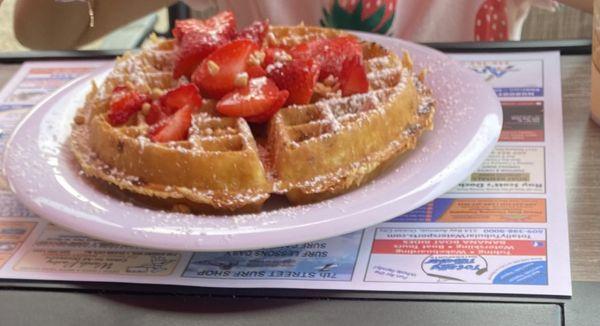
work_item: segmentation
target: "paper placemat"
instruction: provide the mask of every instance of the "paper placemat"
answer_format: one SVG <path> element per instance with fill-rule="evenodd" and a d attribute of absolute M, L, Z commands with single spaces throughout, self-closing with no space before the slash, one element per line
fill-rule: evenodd
<path fill-rule="evenodd" d="M 122 282 L 220 287 L 287 288 L 429 292 L 494 293 L 541 295 L 571 295 L 571 285 L 565 188 L 560 67 L 559 52 L 453 55 L 493 86 L 502 103 L 504 123 L 500 141 L 488 159 L 465 180 L 447 194 L 411 212 L 374 227 L 330 239 L 280 248 L 250 251 L 213 253 L 167 252 L 129 247 L 97 240 L 59 228 L 32 214 L 19 204 L 8 188 L 5 179 L 0 175 L 0 278 L 15 279 Z M 25 63 L 0 93 L 0 156 L 10 134 L 20 120 L 35 104 L 66 83 L 102 65 L 101 61 Z"/>

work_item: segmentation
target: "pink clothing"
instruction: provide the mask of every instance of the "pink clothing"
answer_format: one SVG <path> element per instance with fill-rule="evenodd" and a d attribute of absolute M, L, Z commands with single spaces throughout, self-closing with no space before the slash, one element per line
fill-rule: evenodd
<path fill-rule="evenodd" d="M 206 17 L 222 10 L 231 10 L 235 13 L 239 26 L 245 26 L 253 21 L 268 18 L 275 25 L 292 25 L 300 23 L 373 32 L 421 42 L 481 41 L 519 40 L 522 26 L 531 5 L 552 9 L 557 2 L 549 0 L 188 0 L 187 2 L 195 11 L 195 16 Z"/>

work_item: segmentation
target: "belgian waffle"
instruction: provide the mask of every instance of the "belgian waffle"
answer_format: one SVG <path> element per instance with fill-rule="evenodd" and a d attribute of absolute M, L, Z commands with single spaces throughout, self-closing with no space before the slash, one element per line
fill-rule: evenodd
<path fill-rule="evenodd" d="M 214 101 L 205 101 L 199 113 L 194 115 L 188 141 L 153 143 L 145 136 L 148 128 L 142 117 L 125 126 L 113 127 L 106 120 L 106 110 L 111 92 L 117 85 L 128 84 L 134 89 L 150 93 L 158 93 L 185 81 L 172 79 L 174 45 L 171 40 L 154 39 L 137 54 L 127 54 L 117 60 L 113 69 L 101 86 L 93 85 L 84 105 L 78 112 L 73 127 L 71 147 L 84 173 L 134 193 L 166 202 L 181 210 L 194 207 L 231 211 L 260 209 L 263 202 L 273 193 L 286 195 L 293 204 L 317 201 L 347 191 L 364 183 L 400 154 L 415 147 L 417 139 L 424 130 L 432 128 L 434 105 L 430 92 L 422 83 L 423 75 L 414 74 L 408 53 L 401 58 L 375 43 L 363 42 L 362 47 L 370 88 L 368 93 L 344 97 L 334 88 L 320 84 L 319 98 L 311 104 L 289 106 L 281 109 L 269 122 L 267 132 L 252 130 L 243 118 L 221 117 L 214 109 Z M 278 27 L 272 26 L 263 46 L 291 46 L 310 40 L 341 35 L 342 31 L 313 27 Z"/>

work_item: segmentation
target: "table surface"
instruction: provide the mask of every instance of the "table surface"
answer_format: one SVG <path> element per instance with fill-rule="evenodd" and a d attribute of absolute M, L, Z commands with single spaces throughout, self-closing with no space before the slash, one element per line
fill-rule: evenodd
<path fill-rule="evenodd" d="M 564 124 L 566 188 L 570 235 L 572 277 L 574 281 L 593 281 L 600 282 L 600 127 L 589 119 L 590 97 L 590 56 L 586 55 L 561 56 L 562 89 Z M 16 64 L 0 64 L 0 88 L 9 80 L 20 66 Z"/>
<path fill-rule="evenodd" d="M 561 56 L 562 91 L 564 122 L 563 126 L 564 132 L 566 186 L 568 213 L 570 233 L 570 244 L 572 275 L 574 281 L 600 281 L 600 127 L 589 118 L 591 89 L 590 82 L 590 56 Z"/>

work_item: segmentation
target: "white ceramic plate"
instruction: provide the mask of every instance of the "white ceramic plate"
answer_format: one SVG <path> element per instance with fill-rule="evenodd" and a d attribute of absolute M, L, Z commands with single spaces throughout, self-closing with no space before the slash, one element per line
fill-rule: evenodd
<path fill-rule="evenodd" d="M 71 121 L 77 108 L 81 106 L 90 87 L 90 79 L 100 83 L 109 71 L 107 67 L 67 86 L 36 107 L 18 127 L 7 144 L 4 169 L 10 185 L 20 200 L 32 211 L 58 225 L 98 238 L 120 243 L 144 247 L 178 250 L 211 251 L 240 250 L 281 246 L 326 238 L 365 228 L 398 216 L 422 205 L 453 188 L 481 163 L 493 148 L 501 131 L 502 119 L 501 107 L 492 89 L 476 75 L 441 53 L 412 43 L 375 35 L 361 34 L 365 38 L 376 41 L 400 54 L 403 48 L 410 52 L 417 68 L 427 67 L 430 72 L 426 81 L 432 89 L 438 103 L 434 129 L 419 140 L 418 147 L 398 162 L 397 166 L 357 190 L 316 204 L 293 206 L 270 203 L 261 214 L 222 216 L 189 215 L 159 211 L 125 202 L 105 193 L 80 174 L 80 170 L 68 148 Z"/>

